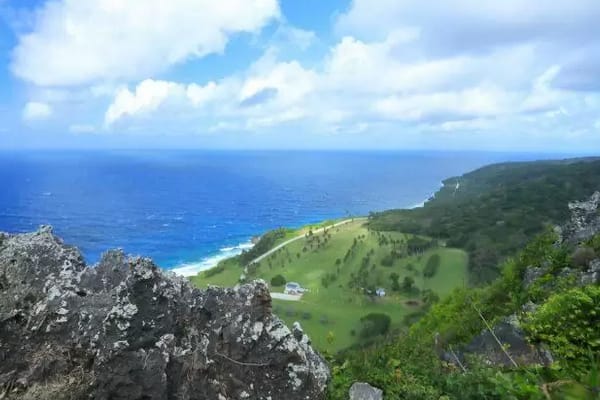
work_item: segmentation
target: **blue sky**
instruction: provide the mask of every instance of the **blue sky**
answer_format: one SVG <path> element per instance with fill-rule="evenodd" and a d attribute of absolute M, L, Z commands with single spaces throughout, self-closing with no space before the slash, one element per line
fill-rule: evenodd
<path fill-rule="evenodd" d="M 222 0 L 217 2 L 210 0 L 0 0 L 0 148 L 204 148 L 437 149 L 532 151 L 591 153 L 600 151 L 600 30 L 596 27 L 600 14 L 598 0 L 506 0 L 498 3 L 469 0 L 439 0 L 434 3 L 414 0 Z"/>

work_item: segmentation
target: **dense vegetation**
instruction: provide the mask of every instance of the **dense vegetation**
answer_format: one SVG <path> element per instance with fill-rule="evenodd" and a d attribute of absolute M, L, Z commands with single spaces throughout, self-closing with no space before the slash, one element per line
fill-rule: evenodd
<path fill-rule="evenodd" d="M 273 248 L 278 240 L 283 238 L 286 236 L 287 230 L 283 228 L 273 230 L 269 231 L 260 237 L 259 239 L 252 248 L 248 250 L 243 252 L 239 257 L 239 261 L 241 265 L 245 265 L 249 263 L 257 257 L 265 253 L 272 248 Z"/>
<path fill-rule="evenodd" d="M 592 248 L 600 242 L 600 234 L 589 243 L 576 248 L 554 245 L 557 238 L 553 231 L 548 230 L 524 248 L 519 255 L 503 264 L 501 276 L 491 284 L 480 288 L 458 289 L 450 296 L 433 305 L 423 318 L 404 333 L 366 348 L 350 350 L 331 357 L 334 375 L 329 394 L 330 399 L 344 399 L 350 384 L 356 381 L 366 381 L 383 389 L 387 398 L 420 399 L 597 399 L 600 387 L 600 290 L 597 285 L 578 287 L 573 276 L 564 271 L 576 272 L 586 267 L 573 264 L 573 255 L 585 247 Z M 486 323 L 491 325 L 512 314 L 517 316 L 532 343 L 543 341 L 552 353 L 555 361 L 550 368 L 537 365 L 521 365 L 512 369 L 503 369 L 471 361 L 466 371 L 439 360 L 439 343 L 446 348 L 459 347 L 486 328 Z M 524 285 L 523 279 L 527 268 L 543 268 L 544 274 L 530 285 Z M 532 310 L 525 306 L 533 302 L 539 306 Z"/>
<path fill-rule="evenodd" d="M 488 166 L 461 176 L 445 180 L 442 188 L 424 207 L 410 210 L 391 210 L 370 215 L 369 227 L 376 230 L 406 232 L 424 235 L 446 241 L 448 246 L 465 249 L 469 255 L 469 277 L 472 284 L 487 283 L 498 277 L 500 271 L 498 266 L 503 259 L 514 254 L 533 237 L 543 231 L 546 225 L 560 223 L 568 216 L 568 201 L 586 198 L 600 187 L 600 159 L 583 159 L 565 161 L 543 161 L 532 163 L 507 163 Z"/>

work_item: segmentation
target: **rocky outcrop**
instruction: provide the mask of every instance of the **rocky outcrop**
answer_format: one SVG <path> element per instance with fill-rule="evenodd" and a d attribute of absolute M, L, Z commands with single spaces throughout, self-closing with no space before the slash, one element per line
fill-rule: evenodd
<path fill-rule="evenodd" d="M 34 233 L 15 235 L 0 234 L 0 398 L 53 399 L 308 399 L 321 399 L 330 373 L 320 356 L 311 348 L 309 340 L 298 325 L 291 331 L 271 311 L 271 298 L 265 282 L 258 281 L 231 289 L 211 288 L 205 291 L 195 289 L 184 279 L 162 271 L 149 259 L 127 257 L 120 251 L 107 252 L 95 268 L 88 268 L 78 250 L 62 243 L 48 227 Z"/>
<path fill-rule="evenodd" d="M 370 385 L 368 383 L 356 382 L 351 387 L 349 391 L 349 400 L 383 400 L 383 391 Z"/>
<path fill-rule="evenodd" d="M 590 238 L 600 231 L 600 214 L 598 211 L 600 204 L 600 192 L 595 192 L 588 200 L 569 203 L 568 207 L 571 212 L 571 220 L 561 229 L 563 238 L 567 242 L 574 244 L 584 241 Z"/>
<path fill-rule="evenodd" d="M 552 355 L 543 343 L 530 343 L 520 326 L 518 316 L 514 313 L 493 326 L 491 330 L 485 329 L 470 342 L 456 351 L 443 351 L 439 354 L 441 359 L 458 367 L 468 362 L 470 357 L 474 356 L 490 365 L 510 367 L 514 363 L 521 366 L 533 364 L 548 365 L 554 361 Z M 525 269 L 522 281 L 523 289 L 529 289 L 538 282 L 540 289 L 550 293 L 555 290 L 558 282 L 568 282 L 573 286 L 584 286 L 594 284 L 600 284 L 600 258 L 590 249 L 586 249 L 591 254 L 590 259 L 571 266 L 553 270 L 551 263 L 547 261 L 538 266 L 529 266 Z M 575 254 L 578 249 L 586 248 L 585 242 L 600 233 L 600 192 L 595 192 L 589 200 L 569 203 L 571 218 L 564 226 L 554 228 L 559 237 L 554 246 L 564 246 Z M 526 314 L 537 311 L 538 305 L 530 301 L 522 306 L 522 311 Z"/>
<path fill-rule="evenodd" d="M 545 346 L 541 345 L 536 345 L 529 343 L 525 334 L 521 328 L 516 315 L 512 315 L 496 325 L 492 328 L 493 332 L 485 329 L 468 344 L 462 349 L 454 354 L 446 354 L 444 358 L 449 362 L 457 365 L 456 356 L 466 366 L 469 362 L 469 357 L 475 356 L 486 364 L 491 365 L 505 367 L 510 367 L 514 366 L 513 362 L 520 366 L 527 365 L 550 365 L 553 361 L 552 356 Z M 498 342 L 502 343 L 501 347 Z"/>

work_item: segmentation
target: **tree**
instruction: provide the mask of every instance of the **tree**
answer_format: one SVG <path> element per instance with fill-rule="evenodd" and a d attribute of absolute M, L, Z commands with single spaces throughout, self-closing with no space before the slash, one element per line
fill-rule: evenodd
<path fill-rule="evenodd" d="M 271 279 L 271 286 L 277 287 L 275 286 L 282 286 L 286 284 L 286 279 L 280 274 L 276 275 Z"/>
<path fill-rule="evenodd" d="M 404 278 L 403 283 L 403 288 L 405 291 L 409 291 L 412 290 L 414 283 L 414 278 L 408 276 Z"/>
<path fill-rule="evenodd" d="M 361 325 L 360 337 L 365 338 L 369 338 L 380 335 L 383 335 L 388 332 L 391 323 L 391 319 L 389 315 L 382 313 L 371 313 L 366 315 L 360 319 Z"/>
<path fill-rule="evenodd" d="M 439 254 L 432 254 L 434 255 L 430 256 L 423 270 L 423 276 L 426 278 L 430 278 L 434 276 L 437 272 L 438 269 L 440 265 L 440 258 Z"/>
<path fill-rule="evenodd" d="M 433 290 L 429 289 L 425 289 L 421 294 L 421 298 L 424 303 L 428 306 L 438 302 L 440 298 L 439 297 Z"/>
<path fill-rule="evenodd" d="M 400 291 L 399 276 L 396 272 L 394 272 L 390 274 L 390 279 L 392 282 L 391 287 L 392 291 Z"/>

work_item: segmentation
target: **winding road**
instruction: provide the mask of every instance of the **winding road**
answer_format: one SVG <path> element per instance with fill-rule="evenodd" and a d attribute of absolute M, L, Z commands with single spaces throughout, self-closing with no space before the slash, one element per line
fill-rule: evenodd
<path fill-rule="evenodd" d="M 301 235 L 287 240 L 274 247 L 265 253 L 257 257 L 248 263 L 246 267 L 251 264 L 259 262 L 273 253 L 289 244 L 301 239 L 305 237 L 305 234 L 301 234 Z M 356 217 L 358 218 L 347 219 L 334 224 L 319 228 L 313 231 L 313 234 L 317 234 L 324 231 L 325 229 L 329 229 L 337 227 L 351 222 L 363 220 L 367 220 L 367 217 Z"/>

